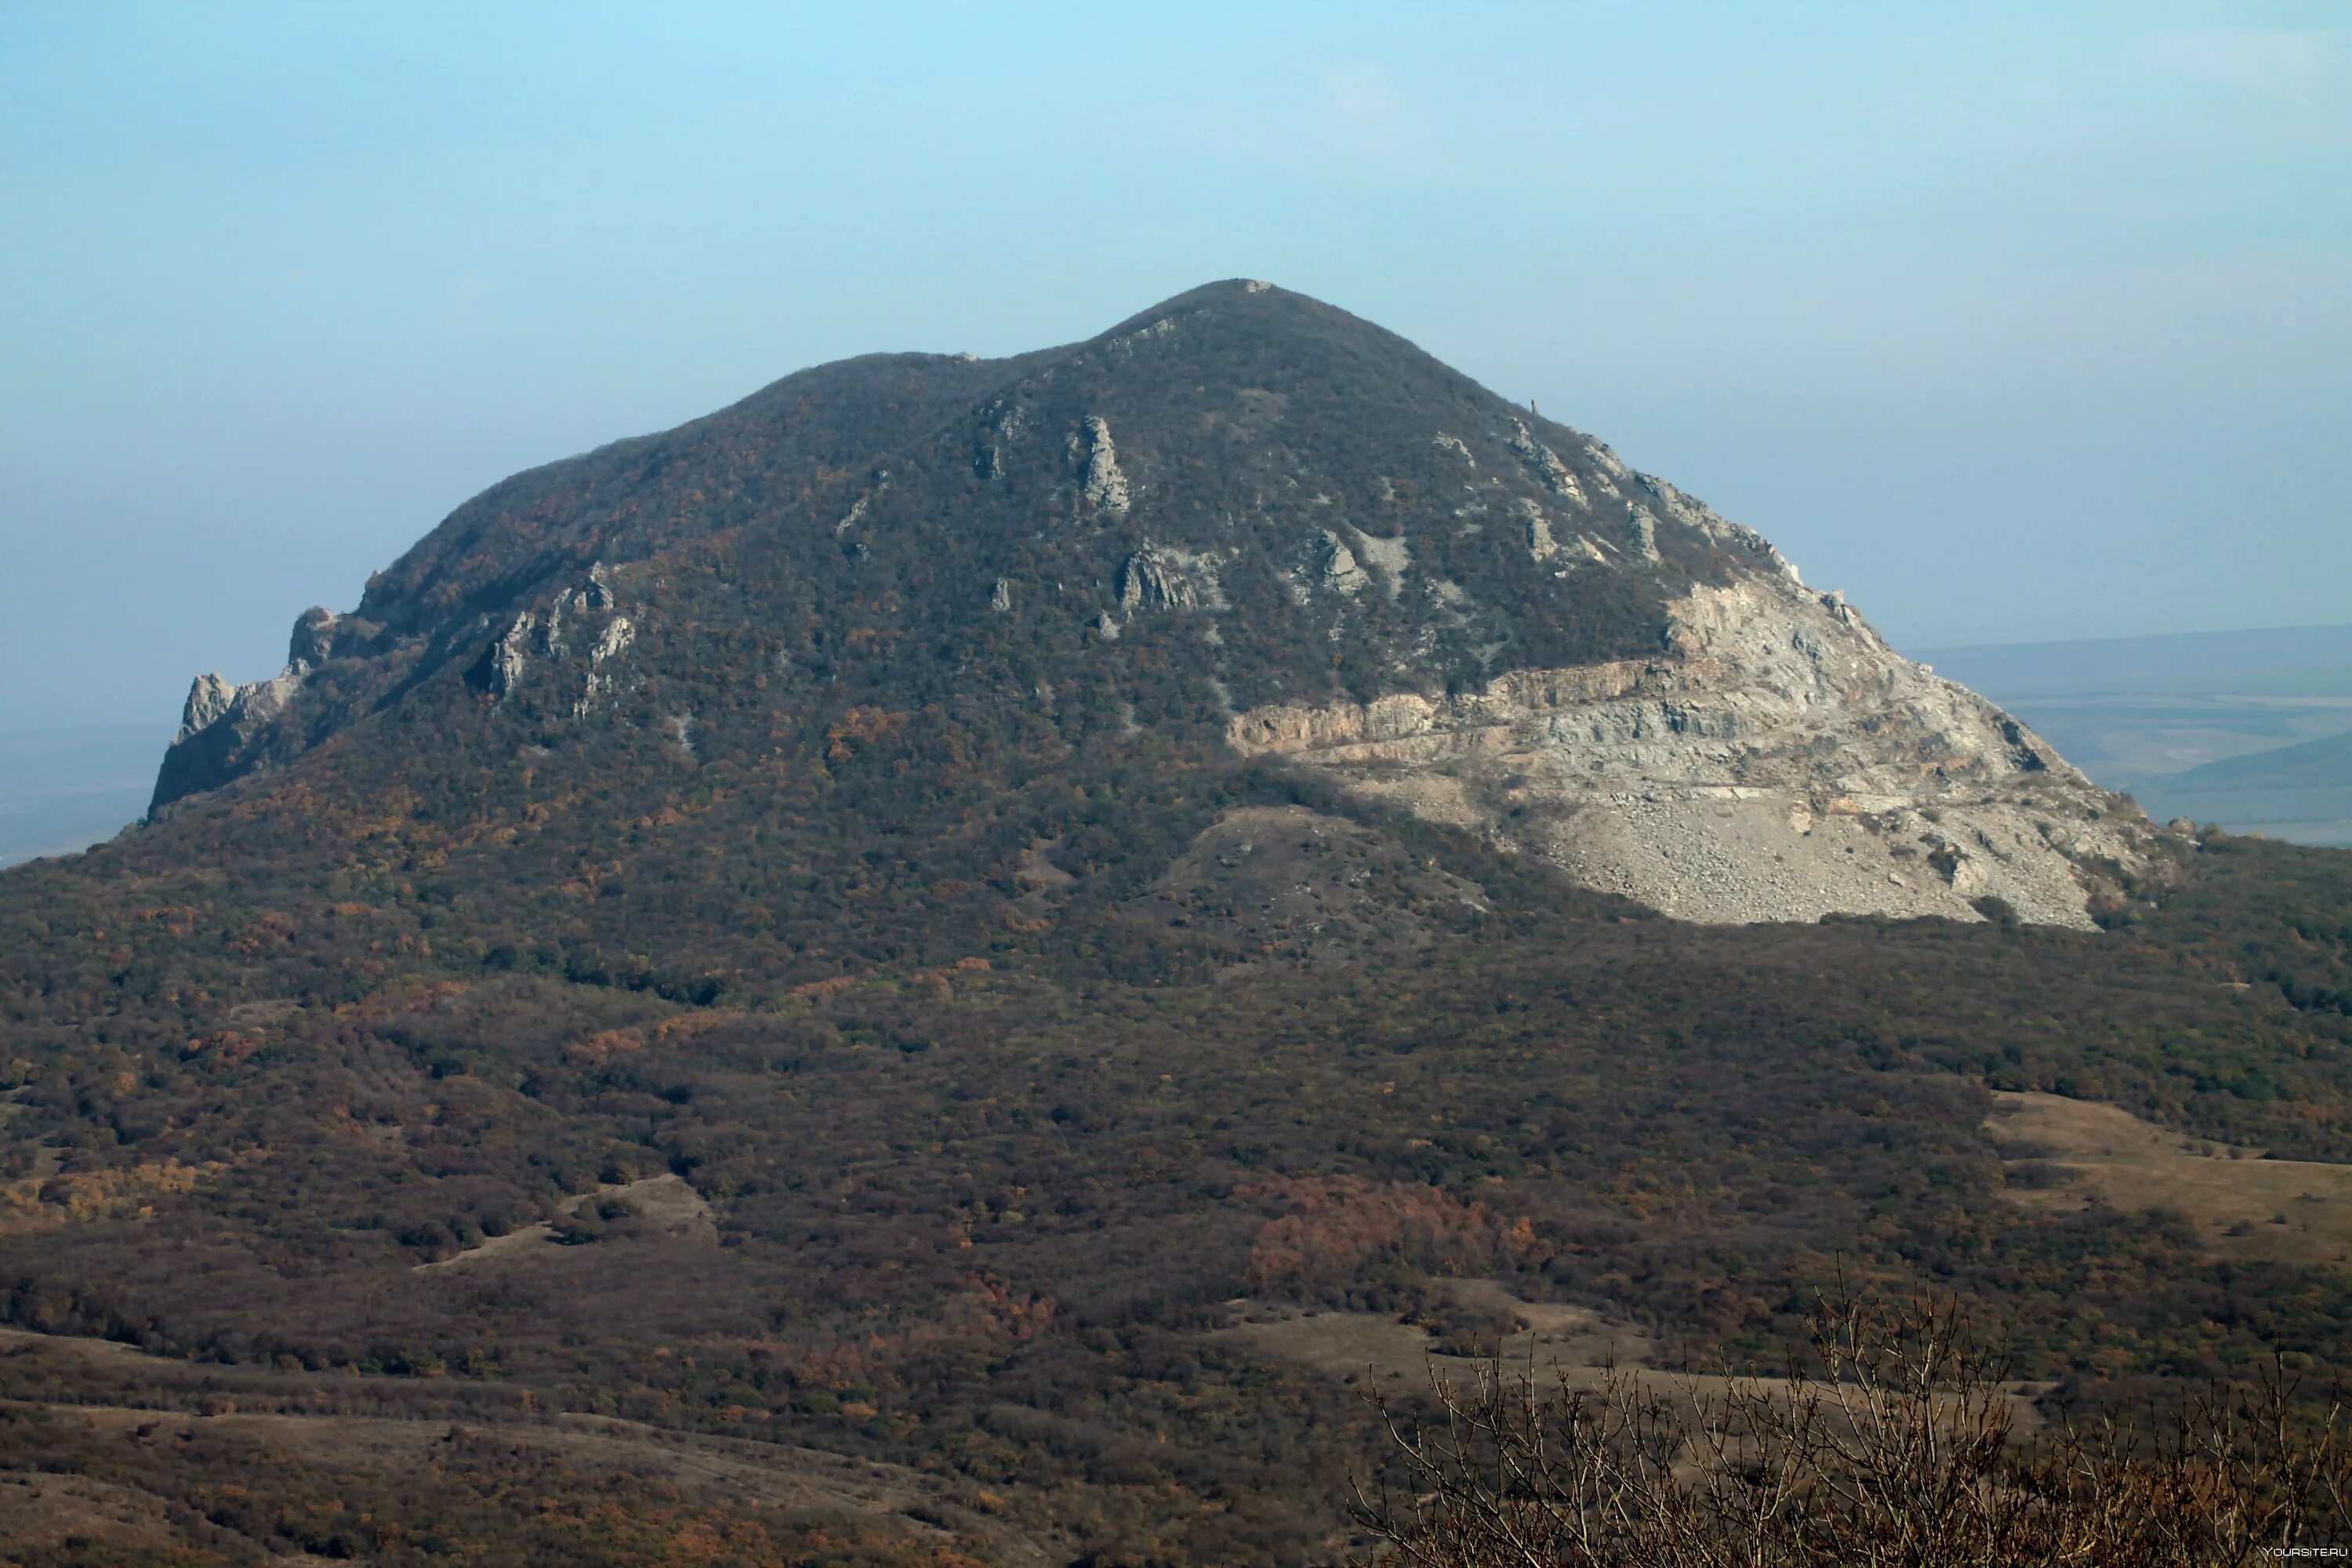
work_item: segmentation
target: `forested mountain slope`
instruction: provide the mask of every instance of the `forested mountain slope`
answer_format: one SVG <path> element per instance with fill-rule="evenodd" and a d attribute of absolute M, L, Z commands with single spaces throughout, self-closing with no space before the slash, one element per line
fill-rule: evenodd
<path fill-rule="evenodd" d="M 1577 880 L 1699 919 L 1791 919 L 1838 911 L 1972 917 L 1975 899 L 1996 896 L 2035 921 L 2088 925 L 2087 903 L 2146 858 L 2146 823 L 2094 788 L 2011 718 L 1890 651 L 1839 595 L 1810 592 L 1768 542 L 1576 432 L 1534 419 L 1380 328 L 1269 285 L 1229 282 L 1182 295 L 1087 343 L 1002 362 L 909 354 L 856 360 L 794 375 L 710 419 L 517 477 L 470 502 L 370 584 L 355 614 L 305 613 L 279 677 L 242 686 L 199 679 L 155 794 L 159 811 L 332 742 L 426 790 L 477 747 L 493 773 L 545 789 L 583 760 L 633 786 L 667 777 L 640 742 L 695 763 L 772 767 L 814 735 L 994 755 L 1046 752 L 1113 730 L 1150 730 L 1176 746 L 1273 753 L 1558 865 Z"/>

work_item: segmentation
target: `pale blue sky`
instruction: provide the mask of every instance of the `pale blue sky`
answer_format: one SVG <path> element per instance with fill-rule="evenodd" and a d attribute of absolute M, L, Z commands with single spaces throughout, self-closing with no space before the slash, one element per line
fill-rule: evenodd
<path fill-rule="evenodd" d="M 354 604 L 362 581 L 467 496 L 514 469 L 703 414 L 803 364 L 881 347 L 1005 353 L 1088 335 L 1157 300 L 1218 276 L 1269 277 L 1388 324 L 1505 394 L 1540 405 L 1773 537 L 1820 585 L 1842 585 L 1902 646 L 2352 620 L 2352 9 L 2331 5 L 1190 5 L 713 6 L 0 4 L 0 728 L 132 719 L 168 730 L 193 673 L 270 674 L 299 610 Z"/>

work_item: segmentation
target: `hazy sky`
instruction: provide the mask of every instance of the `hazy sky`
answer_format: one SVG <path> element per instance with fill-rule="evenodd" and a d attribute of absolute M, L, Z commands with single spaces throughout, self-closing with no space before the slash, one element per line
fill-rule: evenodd
<path fill-rule="evenodd" d="M 362 580 L 469 495 L 514 469 L 700 415 L 803 364 L 877 348 L 1005 353 L 1083 337 L 1177 290 L 1222 276 L 1266 277 L 1369 316 L 1766 531 L 1822 586 L 1843 585 L 1900 646 L 2352 620 L 2352 20 L 2345 5 L 779 5 L 0 4 L 0 728 L 130 719 L 169 728 L 193 673 L 271 674 L 301 608 L 354 605 Z"/>

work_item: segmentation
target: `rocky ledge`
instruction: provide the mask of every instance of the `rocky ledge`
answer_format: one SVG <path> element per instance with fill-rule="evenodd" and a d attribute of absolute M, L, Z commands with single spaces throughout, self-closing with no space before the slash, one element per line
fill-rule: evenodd
<path fill-rule="evenodd" d="M 2153 830 L 2134 806 L 2100 790 L 2015 720 L 1966 689 L 1895 654 L 1839 595 L 1807 591 L 1791 574 L 1759 574 L 1681 599 L 1657 658 L 1507 673 L 1472 694 L 1435 699 L 1403 691 L 1364 704 L 1260 707 L 1233 720 L 1227 738 L 1243 753 L 1276 753 L 1341 779 L 1352 789 L 1551 861 L 1578 881 L 1698 921 L 1811 921 L 1832 912 L 1981 919 L 1995 899 L 2029 921 L 2085 927 L 2104 877 L 2145 868 Z"/>

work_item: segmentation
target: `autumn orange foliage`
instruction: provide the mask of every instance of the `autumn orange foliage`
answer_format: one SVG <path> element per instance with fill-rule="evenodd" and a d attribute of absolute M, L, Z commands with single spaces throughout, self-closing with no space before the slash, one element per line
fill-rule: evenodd
<path fill-rule="evenodd" d="M 1508 1220 L 1477 1201 L 1466 1202 L 1438 1187 L 1396 1183 L 1377 1185 L 1354 1176 L 1287 1181 L 1261 1191 L 1296 1205 L 1294 1211 L 1271 1220 L 1262 1228 L 1252 1248 L 1244 1281 L 1253 1291 L 1276 1291 L 1311 1281 L 1353 1278 L 1376 1262 L 1394 1258 L 1439 1275 L 1484 1274 L 1539 1264 L 1550 1252 L 1524 1218 Z"/>

